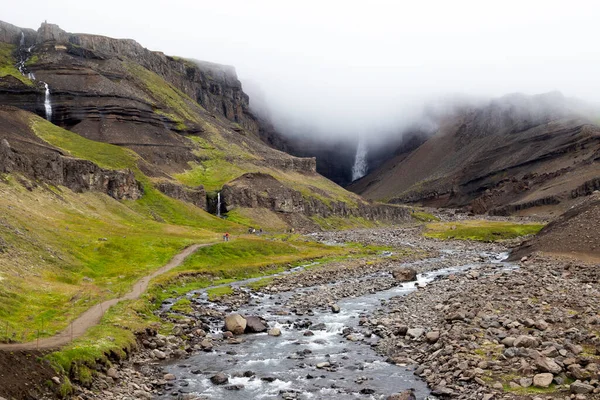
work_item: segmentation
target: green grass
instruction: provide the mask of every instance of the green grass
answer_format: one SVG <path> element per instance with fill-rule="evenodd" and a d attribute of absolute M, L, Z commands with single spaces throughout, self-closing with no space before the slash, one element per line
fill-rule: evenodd
<path fill-rule="evenodd" d="M 429 222 L 440 221 L 440 219 L 434 215 L 432 214 L 420 211 L 415 211 L 411 213 L 412 218 L 416 219 L 417 221 L 424 222 Z"/>
<path fill-rule="evenodd" d="M 543 224 L 523 224 L 508 222 L 504 222 L 480 220 L 468 220 L 457 222 L 446 222 L 432 223 L 427 225 L 424 235 L 428 237 L 440 239 L 449 239 L 470 240 L 488 242 L 515 238 L 538 233 L 543 228 Z"/>
<path fill-rule="evenodd" d="M 193 312 L 193 310 L 191 306 L 191 302 L 188 298 L 183 298 L 174 303 L 171 308 L 171 311 L 178 312 L 186 314 Z"/>
<path fill-rule="evenodd" d="M 156 104 L 163 104 L 170 108 L 170 114 L 177 114 L 180 120 L 199 122 L 198 112 L 202 107 L 180 90 L 167 82 L 161 77 L 155 73 L 135 63 L 127 62 L 124 65 L 131 75 L 132 79 L 139 81 L 151 97 L 156 100 Z"/>
<path fill-rule="evenodd" d="M 211 288 L 207 290 L 207 294 L 209 298 L 209 300 L 213 301 L 223 296 L 229 295 L 233 293 L 233 288 L 230 286 L 221 286 L 219 287 Z"/>
<path fill-rule="evenodd" d="M 33 82 L 29 79 L 20 73 L 16 66 L 17 61 L 13 55 L 15 50 L 16 50 L 16 46 L 11 44 L 5 43 L 0 43 L 0 78 L 11 76 L 17 79 L 23 83 L 29 86 L 33 86 Z"/>
<path fill-rule="evenodd" d="M 372 228 L 380 226 L 383 226 L 383 223 L 370 220 L 360 217 L 339 217 L 335 216 L 325 217 L 317 216 L 316 215 L 309 218 L 318 225 L 325 230 L 343 230 L 359 228 Z"/>

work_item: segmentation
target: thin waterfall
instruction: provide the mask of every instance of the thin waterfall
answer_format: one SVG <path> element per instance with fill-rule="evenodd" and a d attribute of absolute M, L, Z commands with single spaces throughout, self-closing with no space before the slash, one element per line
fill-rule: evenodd
<path fill-rule="evenodd" d="M 217 194 L 217 207 L 216 214 L 219 218 L 221 215 L 221 196 L 219 191 Z"/>
<path fill-rule="evenodd" d="M 367 147 L 364 139 L 361 135 L 357 148 L 354 164 L 352 168 L 352 182 L 359 179 L 366 175 L 368 169 L 367 152 Z"/>
<path fill-rule="evenodd" d="M 21 47 L 25 45 L 25 36 L 23 31 L 21 31 L 20 45 Z"/>
<path fill-rule="evenodd" d="M 44 104 L 46 116 L 46 120 L 51 121 L 52 115 L 52 108 L 50 96 L 50 90 L 48 84 L 44 82 L 41 82 L 44 84 L 45 88 L 45 99 Z"/>

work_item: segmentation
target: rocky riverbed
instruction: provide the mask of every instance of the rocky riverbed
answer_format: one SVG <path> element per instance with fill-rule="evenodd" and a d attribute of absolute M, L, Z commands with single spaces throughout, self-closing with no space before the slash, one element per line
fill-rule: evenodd
<path fill-rule="evenodd" d="M 312 234 L 313 239 L 333 244 L 356 242 L 414 249 L 414 254 L 428 254 L 424 259 L 413 256 L 399 262 L 383 252 L 377 260 L 340 262 L 275 278 L 255 293 L 240 283 L 234 285 L 234 294 L 215 302 L 209 302 L 205 292 L 190 293 L 191 310 L 174 315 L 166 303 L 161 316 L 175 323 L 174 334 L 166 337 L 149 330 L 140 341 L 140 349 L 127 360 L 99 375 L 90 389 L 81 388 L 81 398 L 175 398 L 188 399 L 219 398 L 389 398 L 403 398 L 425 398 L 429 396 L 474 399 L 513 398 L 598 398 L 600 390 L 598 382 L 600 315 L 598 286 L 600 270 L 596 267 L 576 262 L 534 257 L 515 264 L 501 263 L 508 249 L 505 245 L 424 239 L 417 228 L 369 230 Z M 234 312 L 259 318 L 247 319 L 263 333 L 235 335 L 222 329 L 224 318 Z M 407 267 L 418 274 L 416 282 L 400 282 Z"/>

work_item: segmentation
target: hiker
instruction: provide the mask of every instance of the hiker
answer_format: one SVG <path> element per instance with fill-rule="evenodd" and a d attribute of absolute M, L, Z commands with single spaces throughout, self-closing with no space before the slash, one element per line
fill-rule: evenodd
<path fill-rule="evenodd" d="M 225 241 L 228 242 L 229 240 L 229 238 L 230 236 L 228 232 L 226 233 L 225 234 Z"/>

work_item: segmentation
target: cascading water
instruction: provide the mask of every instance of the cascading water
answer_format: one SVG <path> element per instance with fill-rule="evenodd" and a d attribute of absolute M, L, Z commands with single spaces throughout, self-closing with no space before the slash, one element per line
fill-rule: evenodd
<path fill-rule="evenodd" d="M 217 207 L 216 214 L 219 218 L 221 215 L 221 196 L 219 191 L 217 194 Z"/>
<path fill-rule="evenodd" d="M 354 164 L 352 168 L 352 182 L 359 179 L 366 175 L 368 167 L 367 154 L 367 147 L 365 141 L 363 137 L 361 137 L 358 144 Z"/>
<path fill-rule="evenodd" d="M 43 83 L 45 87 L 45 98 L 44 105 L 45 109 L 46 117 L 47 120 L 51 121 L 52 115 L 52 106 L 50 96 L 50 91 L 49 87 L 47 83 L 43 82 Z"/>
<path fill-rule="evenodd" d="M 20 45 L 20 46 L 24 46 L 25 44 L 25 39 L 24 32 L 21 32 Z"/>

